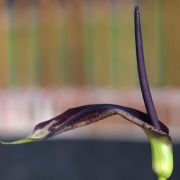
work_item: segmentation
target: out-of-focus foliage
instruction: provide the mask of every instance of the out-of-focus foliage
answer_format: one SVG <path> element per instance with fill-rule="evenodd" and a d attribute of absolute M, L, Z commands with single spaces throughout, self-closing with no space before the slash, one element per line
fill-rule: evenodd
<path fill-rule="evenodd" d="M 86 85 L 99 86 L 122 87 L 137 86 L 137 77 L 135 57 L 133 17 L 133 9 L 136 1 L 124 0 L 70 0 L 66 1 L 60 0 L 35 0 L 9 0 L 0 2 L 0 36 L 1 40 L 0 45 L 0 87 L 14 87 L 65 85 L 69 85 L 82 86 Z M 153 86 L 172 85 L 180 85 L 180 73 L 179 69 L 180 65 L 179 57 L 180 25 L 176 20 L 179 15 L 180 2 L 176 1 L 161 0 L 159 1 L 153 0 L 151 1 L 139 1 L 143 17 L 142 22 L 144 45 L 145 55 L 150 82 Z"/>

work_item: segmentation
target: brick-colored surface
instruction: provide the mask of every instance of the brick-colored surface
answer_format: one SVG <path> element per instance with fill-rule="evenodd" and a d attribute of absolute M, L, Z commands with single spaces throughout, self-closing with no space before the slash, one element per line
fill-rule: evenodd
<path fill-rule="evenodd" d="M 33 129 L 34 125 L 42 121 L 44 121 L 57 115 L 69 108 L 87 104 L 102 103 L 108 103 L 119 104 L 125 106 L 129 106 L 144 111 L 145 110 L 140 90 L 121 90 L 105 89 L 101 88 L 97 89 L 90 89 L 86 88 L 82 89 L 74 88 L 59 88 L 57 89 L 50 89 L 20 90 L 0 91 L 0 135 L 11 135 L 16 134 L 20 135 L 29 133 Z M 180 112 L 179 108 L 180 106 L 180 90 L 176 89 L 156 89 L 152 91 L 153 97 L 158 114 L 160 120 L 170 127 L 170 131 L 172 135 L 178 137 L 180 134 L 179 127 L 180 129 L 180 122 L 179 118 Z M 66 133 L 62 136 L 80 137 L 87 136 L 120 136 L 118 135 L 133 137 L 134 134 L 141 135 L 141 131 L 126 120 L 117 116 L 115 116 L 85 127 L 75 130 L 70 133 Z"/>

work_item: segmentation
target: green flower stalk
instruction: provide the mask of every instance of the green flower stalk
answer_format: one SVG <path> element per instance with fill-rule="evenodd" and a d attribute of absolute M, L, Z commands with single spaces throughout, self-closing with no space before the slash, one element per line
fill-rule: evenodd
<path fill-rule="evenodd" d="M 138 70 L 140 85 L 147 113 L 142 112 L 138 110 L 128 107 L 112 104 L 94 104 L 86 105 L 69 109 L 63 113 L 49 120 L 40 123 L 36 125 L 31 135 L 27 136 L 26 138 L 15 141 L 10 142 L 6 142 L 0 141 L 1 144 L 21 144 L 40 141 L 50 138 L 67 131 L 87 125 L 114 115 L 119 115 L 129 121 L 143 129 L 149 140 L 151 145 L 152 157 L 152 166 L 154 171 L 157 175 L 159 180 L 167 180 L 170 176 L 173 170 L 173 155 L 172 144 L 168 128 L 160 121 L 158 119 L 150 91 L 147 78 L 144 60 L 143 48 L 141 30 L 140 19 L 140 15 L 139 8 L 135 7 L 134 15 L 136 48 Z"/>

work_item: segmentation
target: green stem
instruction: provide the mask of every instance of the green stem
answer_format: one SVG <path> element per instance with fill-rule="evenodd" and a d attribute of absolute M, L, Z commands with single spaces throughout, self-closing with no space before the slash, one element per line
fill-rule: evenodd
<path fill-rule="evenodd" d="M 158 177 L 158 180 L 168 180 L 164 177 Z"/>

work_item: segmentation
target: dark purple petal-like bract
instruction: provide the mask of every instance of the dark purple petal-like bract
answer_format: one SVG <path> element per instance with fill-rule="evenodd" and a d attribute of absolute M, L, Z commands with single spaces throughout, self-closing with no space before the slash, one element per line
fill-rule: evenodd
<path fill-rule="evenodd" d="M 161 130 L 159 130 L 152 125 L 150 120 L 149 119 L 147 114 L 132 108 L 117 105 L 111 104 L 93 104 L 91 105 L 87 105 L 74 108 L 72 108 L 57 116 L 49 120 L 40 123 L 36 125 L 32 134 L 26 138 L 21 140 L 10 142 L 2 142 L 0 143 L 9 144 L 19 144 L 42 140 L 47 139 L 54 136 L 62 133 L 66 131 L 70 130 L 90 124 L 91 124 L 97 121 L 113 115 L 119 115 L 123 117 L 129 121 L 137 125 L 146 130 L 148 130 L 160 135 L 170 136 L 168 134 L 168 129 L 163 123 L 159 121 L 161 128 Z"/>
<path fill-rule="evenodd" d="M 157 133 L 161 135 L 168 135 L 168 129 L 164 124 L 159 121 L 161 126 L 161 130 L 156 129 L 151 123 L 147 115 L 147 114 L 144 113 L 140 111 L 127 107 L 111 104 L 95 104 L 91 105 L 87 105 L 74 108 L 72 108 L 57 116 L 56 117 L 44 122 L 40 123 L 39 124 L 35 126 L 33 133 L 30 137 L 39 140 L 46 139 L 54 136 L 64 132 L 70 130 L 83 126 L 93 123 L 97 121 L 113 115 L 119 115 L 123 117 L 133 123 L 145 129 L 147 129 Z"/>

